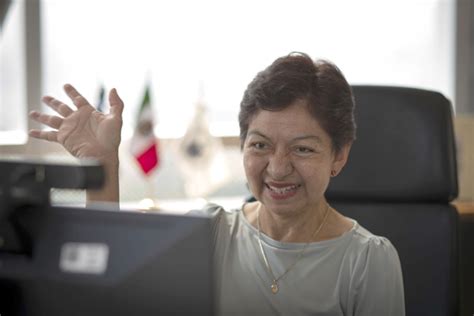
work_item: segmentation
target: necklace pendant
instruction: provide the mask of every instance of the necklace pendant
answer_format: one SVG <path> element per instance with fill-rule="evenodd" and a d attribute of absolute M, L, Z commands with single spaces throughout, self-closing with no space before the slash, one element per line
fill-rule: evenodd
<path fill-rule="evenodd" d="M 272 285 L 271 286 L 271 290 L 273 294 L 277 294 L 277 293 L 279 290 L 278 283 L 277 285 L 276 281 L 273 281 Z"/>

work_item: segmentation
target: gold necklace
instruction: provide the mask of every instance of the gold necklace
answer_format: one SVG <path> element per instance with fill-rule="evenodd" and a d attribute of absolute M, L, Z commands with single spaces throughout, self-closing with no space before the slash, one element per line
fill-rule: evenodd
<path fill-rule="evenodd" d="M 260 210 L 262 204 L 260 204 L 257 210 L 257 217 L 258 239 L 259 245 L 262 256 L 266 267 L 272 278 L 271 291 L 273 294 L 277 294 L 279 290 L 278 281 L 284 277 L 296 264 L 302 257 L 308 246 L 311 242 L 319 233 L 326 222 L 330 209 L 329 205 L 328 203 L 324 218 L 320 225 L 313 233 L 310 241 L 305 244 L 300 252 L 297 257 L 292 264 L 287 267 L 283 274 L 282 274 L 277 278 L 274 274 L 272 269 L 269 263 L 265 252 L 262 243 L 259 214 Z"/>

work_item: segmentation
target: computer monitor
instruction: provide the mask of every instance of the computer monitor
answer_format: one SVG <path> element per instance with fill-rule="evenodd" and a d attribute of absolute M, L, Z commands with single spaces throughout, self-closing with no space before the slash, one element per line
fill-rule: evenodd
<path fill-rule="evenodd" d="M 111 210 L 98 207 L 94 209 L 24 205 L 6 215 L 0 215 L 1 225 L 7 223 L 20 236 L 21 246 L 7 251 L 0 246 L 0 315 L 82 315 L 214 315 L 214 294 L 210 218 L 203 216 L 132 212 Z M 7 189 L 3 187 L 0 196 L 4 196 Z M 9 230 L 0 229 L 1 233 Z"/>

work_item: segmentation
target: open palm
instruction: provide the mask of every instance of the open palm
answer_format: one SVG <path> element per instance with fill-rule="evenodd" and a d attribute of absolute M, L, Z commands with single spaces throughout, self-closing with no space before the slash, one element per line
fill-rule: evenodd
<path fill-rule="evenodd" d="M 114 88 L 109 93 L 110 113 L 104 114 L 99 112 L 81 95 L 77 91 L 72 85 L 65 85 L 64 89 L 78 110 L 74 110 L 64 103 L 52 97 L 48 96 L 43 98 L 43 102 L 57 112 L 60 116 L 41 113 L 33 111 L 29 114 L 31 118 L 54 129 L 49 131 L 37 130 L 30 130 L 29 135 L 33 137 L 59 143 L 74 156 L 78 158 L 95 158 L 102 159 L 112 155 L 116 155 L 119 147 L 122 122 L 123 103 Z"/>

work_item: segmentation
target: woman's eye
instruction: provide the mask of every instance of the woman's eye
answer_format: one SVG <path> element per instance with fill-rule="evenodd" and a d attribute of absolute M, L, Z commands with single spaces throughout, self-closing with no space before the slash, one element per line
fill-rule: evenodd
<path fill-rule="evenodd" d="M 260 142 L 256 142 L 252 144 L 252 148 L 253 147 L 256 149 L 263 149 L 267 146 L 264 143 Z"/>
<path fill-rule="evenodd" d="M 301 153 L 305 154 L 306 153 L 311 153 L 315 151 L 310 148 L 306 147 L 297 147 L 296 150 L 297 153 Z"/>

